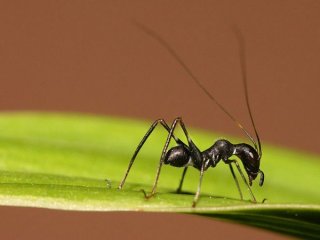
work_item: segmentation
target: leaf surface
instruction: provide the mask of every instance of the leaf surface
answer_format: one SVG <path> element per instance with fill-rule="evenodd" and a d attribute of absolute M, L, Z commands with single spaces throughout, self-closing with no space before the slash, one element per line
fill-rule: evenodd
<path fill-rule="evenodd" d="M 140 152 L 123 189 L 118 191 L 117 187 L 127 168 L 130 159 L 136 147 L 149 127 L 149 123 L 129 119 L 71 114 L 20 112 L 22 113 L 0 113 L 0 205 L 29 206 L 59 209 L 98 211 L 146 211 L 179 212 L 222 218 L 306 238 L 316 238 L 320 236 L 320 226 L 318 222 L 320 218 L 320 156 L 278 148 L 265 144 L 261 168 L 265 174 L 265 183 L 263 187 L 258 187 L 258 181 L 254 182 L 252 189 L 259 203 L 254 204 L 249 201 L 250 195 L 238 175 L 245 200 L 241 201 L 235 184 L 227 166 L 221 162 L 217 167 L 208 169 L 204 176 L 200 200 L 196 208 L 190 208 L 199 178 L 199 172 L 195 169 L 188 170 L 182 194 L 175 193 L 183 169 L 163 166 L 159 181 L 157 193 L 153 198 L 146 200 L 141 190 L 150 191 L 154 180 L 160 156 L 166 137 L 166 131 L 160 126 L 156 129 Z M 193 129 L 189 129 L 192 138 L 202 151 L 210 146 L 221 134 L 207 133 Z M 226 136 L 230 141 L 236 143 L 246 141 Z M 178 130 L 177 135 L 184 141 L 182 131 Z M 263 199 L 268 199 L 262 204 Z"/>

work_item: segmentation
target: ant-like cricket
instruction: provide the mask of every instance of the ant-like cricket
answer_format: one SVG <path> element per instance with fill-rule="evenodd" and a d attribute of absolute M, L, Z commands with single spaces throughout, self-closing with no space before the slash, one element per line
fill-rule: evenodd
<path fill-rule="evenodd" d="M 260 180 L 259 185 L 262 186 L 264 181 L 264 174 L 260 169 L 260 162 L 262 154 L 262 149 L 260 140 L 252 115 L 248 96 L 246 74 L 245 49 L 244 41 L 240 31 L 236 28 L 233 28 L 239 44 L 239 50 L 243 83 L 245 92 L 245 98 L 247 107 L 256 138 L 257 143 L 244 127 L 224 108 L 202 84 L 191 71 L 167 42 L 156 33 L 140 23 L 134 22 L 143 31 L 161 44 L 183 68 L 188 73 L 191 78 L 218 107 L 232 119 L 236 124 L 247 136 L 253 144 L 254 148 L 250 145 L 245 143 L 233 144 L 225 139 L 218 139 L 211 147 L 201 152 L 189 136 L 188 132 L 181 117 L 175 118 L 170 128 L 164 119 L 159 119 L 154 122 L 142 139 L 135 151 L 132 157 L 124 177 L 119 186 L 121 190 L 137 155 L 148 138 L 155 128 L 159 123 L 167 130 L 168 134 L 161 156 L 151 194 L 145 194 L 146 199 L 155 195 L 158 181 L 161 170 L 163 164 L 168 164 L 175 167 L 184 167 L 180 183 L 176 193 L 181 193 L 182 186 L 188 166 L 192 166 L 200 171 L 200 177 L 198 187 L 193 202 L 192 207 L 196 206 L 200 193 L 202 180 L 204 172 L 210 167 L 214 167 L 222 160 L 224 163 L 229 165 L 230 170 L 239 192 L 241 200 L 243 200 L 243 196 L 236 176 L 234 172 L 232 164 L 235 164 L 240 174 L 250 193 L 253 202 L 256 203 L 256 199 L 251 189 L 252 184 L 252 180 L 256 179 L 257 176 L 260 172 Z M 179 123 L 186 137 L 188 144 L 186 144 L 174 135 L 174 131 Z M 237 160 L 229 159 L 235 155 L 240 159 L 248 176 L 249 185 L 245 176 L 242 171 Z M 172 137 L 177 145 L 168 150 L 169 144 Z"/>

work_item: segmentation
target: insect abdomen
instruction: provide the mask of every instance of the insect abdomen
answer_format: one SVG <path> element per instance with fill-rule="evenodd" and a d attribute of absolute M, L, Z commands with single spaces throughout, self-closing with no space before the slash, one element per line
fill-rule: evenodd
<path fill-rule="evenodd" d="M 187 165 L 189 163 L 190 155 L 189 151 L 184 147 L 185 146 L 180 145 L 170 149 L 166 154 L 164 161 L 165 164 L 168 164 L 175 167 L 183 167 Z"/>

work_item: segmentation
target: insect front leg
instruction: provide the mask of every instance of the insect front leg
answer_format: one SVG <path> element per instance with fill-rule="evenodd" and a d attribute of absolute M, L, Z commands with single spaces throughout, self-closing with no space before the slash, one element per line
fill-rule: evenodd
<path fill-rule="evenodd" d="M 158 119 L 153 123 L 149 129 L 140 142 L 135 151 L 129 163 L 129 165 L 123 179 L 122 180 L 118 188 L 121 189 L 122 189 L 130 170 L 135 160 L 137 155 L 148 138 L 151 134 L 155 128 L 159 123 L 170 133 L 170 128 L 164 119 Z M 172 136 L 177 143 L 180 144 L 183 142 L 172 134 Z"/>
<path fill-rule="evenodd" d="M 240 174 L 248 189 L 252 199 L 252 202 L 256 203 L 256 199 L 252 191 L 250 186 L 247 181 L 240 167 L 240 166 L 236 160 L 226 160 L 225 163 L 230 164 L 234 163 L 236 166 Z"/>
<path fill-rule="evenodd" d="M 243 200 L 243 196 L 238 180 L 235 174 L 231 163 L 228 164 L 234 180 L 236 184 L 238 191 L 240 195 L 240 199 Z"/>

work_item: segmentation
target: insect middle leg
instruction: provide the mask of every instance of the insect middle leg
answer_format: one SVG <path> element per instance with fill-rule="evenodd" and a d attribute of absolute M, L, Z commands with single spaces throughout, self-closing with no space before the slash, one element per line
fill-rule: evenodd
<path fill-rule="evenodd" d="M 125 182 L 129 172 L 135 160 L 137 155 L 148 138 L 151 134 L 155 128 L 159 123 L 170 133 L 170 129 L 171 130 L 167 123 L 166 123 L 164 119 L 158 119 L 153 123 L 149 129 L 140 142 L 135 151 L 132 157 L 126 172 L 124 177 L 121 182 L 118 188 L 121 190 Z M 172 134 L 172 136 L 177 143 L 178 144 L 184 144 L 180 139 L 176 137 Z"/>
<path fill-rule="evenodd" d="M 195 194 L 192 206 L 193 208 L 196 207 L 197 201 L 198 201 L 201 189 L 202 180 L 204 172 L 204 164 L 202 164 L 200 171 L 200 176 L 197 190 L 196 194 Z"/>

